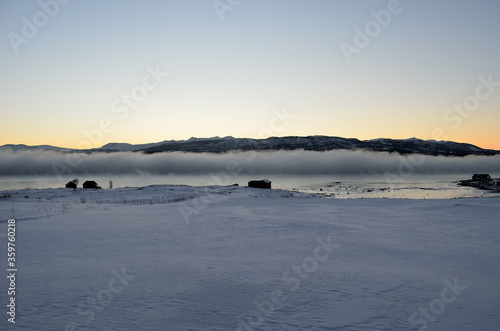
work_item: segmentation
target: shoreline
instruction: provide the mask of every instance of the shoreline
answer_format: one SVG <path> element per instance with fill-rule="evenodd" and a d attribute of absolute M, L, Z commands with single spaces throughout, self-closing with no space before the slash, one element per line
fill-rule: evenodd
<path fill-rule="evenodd" d="M 304 192 L 291 190 L 250 188 L 242 186 L 224 186 L 151 185 L 142 187 L 131 187 L 108 189 L 87 189 L 79 188 L 75 190 L 66 188 L 13 190 L 0 191 L 0 223 L 10 218 L 25 219 L 39 218 L 62 213 L 73 214 L 83 212 L 90 209 L 105 210 L 115 207 L 129 206 L 176 205 L 181 210 L 185 204 L 187 209 L 197 212 L 205 208 L 208 204 L 236 199 L 251 201 L 255 199 L 266 200 L 313 199 L 319 201 L 333 200 L 366 201 L 387 201 L 391 204 L 401 201 L 440 201 L 484 199 L 500 199 L 500 194 L 494 193 L 477 197 L 427 198 L 421 199 L 402 196 L 392 197 L 363 197 L 339 198 L 328 193 L 310 192 Z"/>
<path fill-rule="evenodd" d="M 77 189 L 59 187 L 53 188 L 36 188 L 14 189 L 0 190 L 0 200 L 7 198 L 9 194 L 13 194 L 27 192 L 38 192 L 38 193 L 55 191 L 75 194 L 80 193 L 96 194 L 92 192 L 121 192 L 133 190 L 161 189 L 162 188 L 171 190 L 175 188 L 187 188 L 200 190 L 209 193 L 217 193 L 217 190 L 226 192 L 236 190 L 252 190 L 252 192 L 263 192 L 265 197 L 265 192 L 272 192 L 291 193 L 295 195 L 310 195 L 319 198 L 335 198 L 341 200 L 376 199 L 386 199 L 395 200 L 399 199 L 406 200 L 442 200 L 484 198 L 500 198 L 500 192 L 490 188 L 487 189 L 478 187 L 459 184 L 463 181 L 456 181 L 457 186 L 468 187 L 474 187 L 475 191 L 494 194 L 499 192 L 498 196 L 469 196 L 446 198 L 422 198 L 400 197 L 358 197 L 354 196 L 349 198 L 339 198 L 335 195 L 330 194 L 335 192 L 324 191 L 321 189 L 284 189 L 278 188 L 266 189 L 254 188 L 246 186 L 232 185 L 207 185 L 203 186 L 183 184 L 155 184 L 143 186 L 130 186 L 114 188 L 75 188 Z M 432 188 L 418 187 L 404 188 L 410 190 L 419 190 L 438 191 Z M 398 190 L 393 188 L 385 188 L 380 191 Z M 371 189 L 365 189 L 365 192 L 371 192 Z"/>
<path fill-rule="evenodd" d="M 456 185 L 470 175 L 444 174 L 413 175 L 395 180 L 390 180 L 383 176 L 366 174 L 362 175 L 350 174 L 324 175 L 273 175 L 269 174 L 255 175 L 240 175 L 230 176 L 222 174 L 205 174 L 203 175 L 151 175 L 121 176 L 75 175 L 70 178 L 60 179 L 49 177 L 30 176 L 26 177 L 0 177 L 0 192 L 22 191 L 28 189 L 53 189 L 64 188 L 68 181 L 76 177 L 82 181 L 76 186 L 81 189 L 85 181 L 93 182 L 107 190 L 110 186 L 114 189 L 131 187 L 135 188 L 153 186 L 174 186 L 179 187 L 186 186 L 199 188 L 217 186 L 226 186 L 238 183 L 242 187 L 246 187 L 249 180 L 257 180 L 263 178 L 269 178 L 272 182 L 272 190 L 278 189 L 295 192 L 317 194 L 337 199 L 382 198 L 441 199 L 488 196 L 494 194 L 471 187 Z M 500 173 L 493 173 L 496 179 Z"/>

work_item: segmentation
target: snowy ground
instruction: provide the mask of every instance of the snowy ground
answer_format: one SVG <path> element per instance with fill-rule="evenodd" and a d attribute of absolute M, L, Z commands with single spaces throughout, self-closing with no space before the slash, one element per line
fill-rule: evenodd
<path fill-rule="evenodd" d="M 0 236 L 2 251 L 0 265 L 7 276 L 7 219 L 16 218 L 16 325 L 7 322 L 8 280 L 1 281 L 0 298 L 4 311 L 0 329 L 41 330 L 392 330 L 500 330 L 500 223 L 498 198 L 439 200 L 358 199 L 340 200 L 293 192 L 230 187 L 153 186 L 139 189 L 131 188 L 92 191 L 57 189 L 0 192 Z"/>

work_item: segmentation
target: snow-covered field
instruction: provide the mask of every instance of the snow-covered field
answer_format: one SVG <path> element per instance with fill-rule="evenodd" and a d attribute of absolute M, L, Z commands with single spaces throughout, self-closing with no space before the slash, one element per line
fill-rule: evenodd
<path fill-rule="evenodd" d="M 152 186 L 143 188 L 124 188 L 111 190 L 53 189 L 0 192 L 1 250 L 0 266 L 7 276 L 7 219 L 16 219 L 16 324 L 8 323 L 9 281 L 4 276 L 0 286 L 2 313 L 0 329 L 41 330 L 427 330 L 500 330 L 500 223 L 498 198 L 439 200 L 366 199 L 342 200 L 295 192 L 229 187 Z"/>

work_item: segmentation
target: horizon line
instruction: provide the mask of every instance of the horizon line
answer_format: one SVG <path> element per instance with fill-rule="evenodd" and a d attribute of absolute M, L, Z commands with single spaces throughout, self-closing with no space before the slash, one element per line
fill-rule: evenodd
<path fill-rule="evenodd" d="M 157 144 L 165 142 L 187 142 L 191 140 L 229 139 L 240 139 L 263 140 L 274 138 L 290 138 L 295 137 L 299 138 L 322 137 L 333 138 L 350 139 L 354 139 L 362 142 L 366 142 L 380 140 L 407 141 L 405 140 L 417 140 L 427 142 L 447 142 L 471 145 L 485 150 L 500 151 L 500 149 L 485 148 L 469 142 L 462 142 L 450 140 L 422 139 L 415 136 L 408 138 L 392 138 L 382 137 L 367 139 L 363 139 L 352 137 L 331 136 L 329 135 L 318 134 L 316 135 L 298 135 L 272 136 L 263 138 L 243 137 L 235 137 L 230 135 L 226 136 L 198 137 L 193 136 L 187 139 L 167 139 L 159 141 L 142 143 L 137 143 L 119 142 L 113 141 L 105 143 L 100 146 L 87 149 L 82 149 L 70 147 L 64 147 L 56 145 L 46 144 L 40 144 L 32 145 L 24 143 L 9 143 L 0 145 L 0 147 L 11 146 L 43 147 L 50 147 L 78 151 L 85 151 L 99 149 L 110 144 L 124 144 L 134 146 L 154 144 Z"/>

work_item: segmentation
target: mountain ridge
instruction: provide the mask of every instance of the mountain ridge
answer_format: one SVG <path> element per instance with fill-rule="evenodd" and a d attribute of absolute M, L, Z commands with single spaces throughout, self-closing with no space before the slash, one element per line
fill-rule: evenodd
<path fill-rule="evenodd" d="M 72 149 L 46 145 L 30 146 L 9 144 L 0 147 L 0 151 L 10 150 L 15 152 L 32 150 L 39 151 L 82 152 L 88 153 L 101 152 L 109 153 L 118 152 L 141 152 L 147 154 L 167 152 L 214 153 L 225 153 L 235 151 L 259 151 L 296 150 L 319 151 L 344 150 L 366 150 L 376 152 L 395 152 L 402 155 L 413 154 L 454 156 L 481 155 L 500 155 L 500 150 L 484 149 L 471 144 L 448 141 L 424 140 L 416 138 L 402 139 L 379 138 L 368 140 L 361 140 L 354 138 L 347 138 L 317 135 L 315 136 L 299 136 L 271 137 L 262 139 L 225 137 L 197 138 L 193 137 L 187 140 L 167 140 L 159 142 L 143 144 L 109 143 L 97 148 L 85 150 Z"/>

